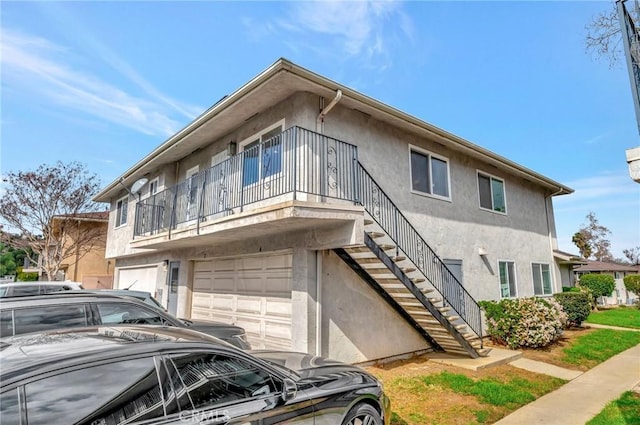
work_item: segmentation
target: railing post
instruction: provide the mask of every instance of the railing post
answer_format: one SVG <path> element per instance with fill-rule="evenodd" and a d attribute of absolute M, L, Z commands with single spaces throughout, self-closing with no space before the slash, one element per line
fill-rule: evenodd
<path fill-rule="evenodd" d="M 298 151 L 297 147 L 298 131 L 298 126 L 292 128 L 293 147 L 292 154 L 291 158 L 293 158 L 291 162 L 293 167 L 293 201 L 297 200 L 298 182 L 297 169 L 298 171 L 298 163 L 297 159 Z M 308 163 L 303 166 L 308 167 Z"/>
<path fill-rule="evenodd" d="M 360 203 L 360 182 L 359 175 L 361 174 L 359 168 L 359 163 L 357 155 L 357 149 L 352 148 L 352 188 L 354 196 L 354 204 L 357 205 Z"/>
<path fill-rule="evenodd" d="M 200 200 L 198 208 L 197 219 L 197 223 L 196 234 L 199 234 L 200 226 L 200 222 L 202 215 L 202 211 L 204 207 L 204 202 L 205 190 L 207 171 L 206 169 L 202 174 L 202 185 L 200 195 Z"/>
<path fill-rule="evenodd" d="M 170 221 L 168 235 L 168 239 L 171 239 L 171 229 L 172 231 L 175 224 L 176 205 L 177 203 L 178 188 L 176 185 L 174 188 L 173 201 L 171 209 Z"/>

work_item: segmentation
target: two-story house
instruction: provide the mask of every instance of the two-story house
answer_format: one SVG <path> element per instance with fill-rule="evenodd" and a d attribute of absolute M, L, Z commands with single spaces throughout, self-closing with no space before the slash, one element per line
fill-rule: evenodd
<path fill-rule="evenodd" d="M 265 71 L 217 103 L 146 156 L 101 191 L 94 200 L 111 204 L 106 257 L 115 260 L 115 286 L 153 291 L 171 311 L 183 317 L 231 322 L 244 327 L 255 348 L 274 347 L 315 353 L 353 363 L 420 351 L 441 350 L 477 357 L 488 352 L 482 346 L 482 316 L 476 300 L 554 294 L 561 286 L 553 254 L 556 244 L 552 197 L 573 192 L 570 188 L 463 139 L 281 58 Z M 136 182 L 145 184 L 135 195 L 127 190 Z"/>

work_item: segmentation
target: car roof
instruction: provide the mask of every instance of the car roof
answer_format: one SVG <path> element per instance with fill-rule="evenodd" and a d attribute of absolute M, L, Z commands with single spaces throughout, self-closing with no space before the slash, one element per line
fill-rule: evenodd
<path fill-rule="evenodd" d="M 27 305 L 31 306 L 40 305 L 66 303 L 76 302 L 80 300 L 87 302 L 98 300 L 115 301 L 120 301 L 124 300 L 128 302 L 133 302 L 145 305 L 143 302 L 132 297 L 128 298 L 119 296 L 114 294 L 97 294 L 93 292 L 81 290 L 75 291 L 62 291 L 39 295 L 15 297 L 6 297 L 1 299 L 0 304 L 0 309 L 12 307 L 20 305 Z"/>
<path fill-rule="evenodd" d="M 151 293 L 143 291 L 122 289 L 84 289 L 84 291 L 90 292 L 96 294 L 111 294 L 121 296 L 129 296 L 137 298 L 146 298 L 151 297 Z"/>
<path fill-rule="evenodd" d="M 144 325 L 117 326 L 96 326 L 71 330 L 53 331 L 0 339 L 0 357 L 2 386 L 21 377 L 24 371 L 35 368 L 41 373 L 75 364 L 80 364 L 93 360 L 110 359 L 115 357 L 158 352 L 174 349 L 215 348 L 238 351 L 230 345 L 212 336 L 182 328 Z"/>
<path fill-rule="evenodd" d="M 83 285 L 79 282 L 69 281 L 19 281 L 15 282 L 10 282 L 0 283 L 0 287 L 23 286 L 31 285 L 32 286 L 38 285 L 41 286 L 79 286 Z"/>

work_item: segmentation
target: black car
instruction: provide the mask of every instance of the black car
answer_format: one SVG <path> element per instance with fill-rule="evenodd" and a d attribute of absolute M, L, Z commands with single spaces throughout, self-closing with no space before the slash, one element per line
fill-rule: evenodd
<path fill-rule="evenodd" d="M 157 326 L 104 326 L 13 337 L 0 341 L 0 424 L 40 425 L 67 424 L 84 425 L 147 424 L 209 424 L 384 425 L 390 422 L 390 405 L 379 382 L 361 368 L 304 354 L 269 351 L 245 352 L 208 335 L 183 329 Z"/>
<path fill-rule="evenodd" d="M 98 325 L 141 324 L 161 325 L 188 328 L 209 334 L 243 349 L 251 349 L 244 328 L 233 325 L 215 322 L 195 322 L 178 319 L 168 313 L 134 298 L 105 294 L 98 294 L 80 291 L 66 291 L 28 297 L 4 298 L 0 301 L 0 338 L 29 333 L 60 329 Z"/>

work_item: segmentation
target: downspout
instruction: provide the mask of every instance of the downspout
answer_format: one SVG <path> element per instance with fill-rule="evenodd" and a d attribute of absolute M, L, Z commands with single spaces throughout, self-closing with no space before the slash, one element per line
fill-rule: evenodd
<path fill-rule="evenodd" d="M 556 192 L 544 197 L 545 203 L 545 211 L 547 227 L 548 235 L 549 242 L 554 266 L 553 268 L 554 272 L 554 282 L 556 286 L 558 283 L 562 284 L 562 277 L 559 269 L 556 265 L 555 258 L 553 254 L 554 249 L 552 236 L 551 231 L 548 203 L 547 199 L 551 199 L 555 196 L 560 194 L 564 192 L 564 188 L 561 188 Z M 556 292 L 556 288 L 553 288 L 553 292 Z M 554 218 L 554 228 L 555 226 L 555 216 Z"/>
<path fill-rule="evenodd" d="M 341 100 L 342 96 L 342 92 L 339 88 L 336 93 L 336 97 L 325 107 L 321 111 L 318 115 L 316 121 L 316 132 L 321 133 L 323 132 L 323 125 L 325 116 L 329 113 L 334 106 Z"/>
<path fill-rule="evenodd" d="M 322 253 L 319 249 L 316 253 L 316 323 L 316 356 L 322 356 L 322 304 L 321 300 L 322 296 Z"/>

